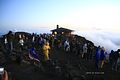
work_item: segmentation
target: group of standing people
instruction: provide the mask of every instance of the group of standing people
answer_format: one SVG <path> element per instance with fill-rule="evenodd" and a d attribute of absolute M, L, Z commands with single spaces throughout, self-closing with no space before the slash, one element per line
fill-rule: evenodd
<path fill-rule="evenodd" d="M 118 71 L 120 67 L 120 49 L 119 49 L 116 51 L 111 50 L 111 52 L 109 54 L 106 52 L 104 47 L 97 46 L 99 47 L 96 48 L 95 59 L 95 65 L 97 69 L 102 68 L 103 68 L 104 64 L 107 63 L 111 66 L 108 67 L 111 67 L 112 70 Z"/>
<path fill-rule="evenodd" d="M 65 51 L 73 54 L 77 56 L 79 56 L 84 59 L 87 60 L 93 59 L 94 50 L 94 46 L 92 44 L 88 43 L 80 43 L 80 42 L 76 40 L 74 41 L 69 41 L 67 38 L 66 41 L 64 43 L 64 49 Z"/>
<path fill-rule="evenodd" d="M 103 68 L 103 67 L 105 60 L 105 48 L 103 47 L 98 46 L 96 50 L 95 57 L 95 63 L 97 70 L 99 68 Z"/>
<path fill-rule="evenodd" d="M 102 69 L 103 68 L 105 64 L 111 65 L 111 69 L 117 71 L 119 70 L 120 66 L 120 49 L 119 49 L 116 51 L 111 50 L 111 53 L 108 53 L 105 48 L 100 46 L 96 47 L 96 48 L 89 43 L 85 42 L 86 43 L 82 44 L 78 41 L 77 40 L 73 42 L 72 42 L 68 39 L 67 38 L 64 42 L 64 49 L 67 53 L 71 53 L 74 54 L 78 56 L 80 55 L 81 57 L 82 58 L 86 60 L 94 59 L 95 63 L 95 65 L 96 69 L 100 69 L 100 68 Z"/>
<path fill-rule="evenodd" d="M 49 52 L 51 48 L 55 48 L 55 47 L 59 48 L 63 47 L 63 48 L 67 53 L 71 53 L 81 57 L 82 58 L 86 60 L 93 59 L 95 58 L 95 65 L 97 69 L 102 68 L 103 68 L 105 61 L 107 61 L 111 63 L 112 67 L 112 69 L 116 69 L 116 65 L 118 64 L 119 57 L 120 53 L 119 55 L 120 50 L 118 51 L 111 51 L 110 56 L 109 54 L 109 59 L 107 59 L 106 55 L 107 53 L 104 47 L 97 46 L 96 51 L 94 45 L 88 42 L 83 42 L 83 43 L 74 38 L 72 39 L 74 40 L 67 38 L 63 40 L 61 39 L 60 41 L 59 38 L 57 36 L 48 34 L 42 34 L 38 35 L 34 34 L 26 36 L 27 35 L 19 35 L 17 41 L 16 39 L 16 44 L 14 41 L 15 41 L 13 38 L 15 35 L 12 34 L 12 32 L 10 32 L 6 35 L 8 36 L 5 36 L 3 42 L 4 40 L 4 48 L 5 48 L 7 52 L 5 53 L 7 53 L 6 56 L 8 57 L 7 55 L 12 53 L 12 49 L 13 51 L 16 47 L 15 46 L 19 47 L 19 51 L 21 52 L 25 49 L 24 48 L 30 49 L 34 52 L 35 51 L 37 53 L 35 50 L 40 49 L 44 56 L 44 61 L 46 61 L 50 60 L 49 54 L 51 53 Z M 33 49 L 34 48 L 36 49 Z"/>
<path fill-rule="evenodd" d="M 40 53 L 36 51 L 35 51 L 37 54 L 42 54 L 43 54 L 44 58 L 45 61 L 50 59 L 49 56 L 49 51 L 52 44 L 51 41 L 52 43 L 51 39 L 52 41 L 52 36 L 48 34 L 39 34 L 41 35 L 31 34 L 27 35 L 23 34 L 19 34 L 19 36 L 17 33 L 17 35 L 11 31 L 9 33 L 3 36 L 3 38 L 1 38 L 1 42 L 3 49 L 2 49 L 4 53 L 5 57 L 7 61 L 11 61 L 11 57 L 10 57 L 15 51 L 17 56 L 19 55 L 19 59 L 20 58 L 22 53 L 23 57 L 25 55 L 23 55 L 24 51 L 30 51 L 31 48 L 33 52 L 33 49 L 34 48 L 35 48 L 34 50 L 36 50 L 40 51 Z"/>

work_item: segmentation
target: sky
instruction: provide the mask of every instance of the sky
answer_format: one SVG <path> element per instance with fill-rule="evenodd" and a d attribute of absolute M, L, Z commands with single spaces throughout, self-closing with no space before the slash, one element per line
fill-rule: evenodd
<path fill-rule="evenodd" d="M 118 34 L 120 34 L 120 0 L 0 0 L 0 33 L 4 33 L 10 30 L 15 31 L 24 31 L 40 33 L 47 32 L 49 33 L 51 29 L 57 28 L 56 27 L 57 24 L 61 26 L 62 27 L 69 28 L 75 30 L 75 33 L 78 34 L 85 36 L 88 39 L 93 40 L 96 45 L 100 44 L 104 41 L 106 40 L 110 40 L 112 44 L 116 45 L 115 49 L 120 48 L 120 47 L 115 44 L 118 43 L 119 45 L 120 40 Z M 100 38 L 100 40 L 97 40 L 94 38 L 97 36 L 101 37 Z M 108 39 L 104 39 L 103 37 L 107 37 L 107 38 Z M 117 36 L 113 38 L 111 38 L 113 36 Z M 104 40 L 101 41 L 101 38 L 102 39 Z M 111 37 L 109 37 L 107 36 L 111 36 Z M 108 34 L 110 33 L 111 35 Z"/>

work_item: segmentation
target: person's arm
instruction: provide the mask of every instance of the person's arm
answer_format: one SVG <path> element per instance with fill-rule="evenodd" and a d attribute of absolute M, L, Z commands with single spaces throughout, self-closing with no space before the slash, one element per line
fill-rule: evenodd
<path fill-rule="evenodd" d="M 8 80 L 8 74 L 6 70 L 5 70 L 3 75 L 3 79 L 1 80 Z"/>
<path fill-rule="evenodd" d="M 49 45 L 49 51 L 51 49 Z"/>

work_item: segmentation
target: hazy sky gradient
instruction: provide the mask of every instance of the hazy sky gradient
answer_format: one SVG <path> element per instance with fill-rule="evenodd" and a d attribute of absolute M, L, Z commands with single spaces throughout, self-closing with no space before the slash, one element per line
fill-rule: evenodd
<path fill-rule="evenodd" d="M 71 29 L 75 30 L 75 33 L 83 32 L 85 37 L 86 36 L 89 39 L 93 41 L 95 41 L 95 40 L 96 34 L 100 34 L 102 34 L 97 36 L 102 37 L 101 35 L 103 35 L 102 33 L 105 32 L 110 33 L 115 35 L 116 33 L 119 34 L 120 32 L 120 0 L 0 0 L 0 33 L 2 33 L 6 32 L 10 30 L 15 31 L 20 31 L 39 32 L 37 33 L 44 32 L 49 32 L 50 29 L 52 29 L 56 28 L 57 23 L 58 24 L 62 27 L 70 28 Z M 117 38 L 113 39 L 107 37 L 107 39 L 109 39 L 116 42 L 113 43 L 115 44 L 119 42 L 120 42 L 120 38 L 117 34 Z M 100 40 L 96 40 L 96 41 L 100 41 L 100 42 L 97 43 L 101 43 L 101 41 L 101 39 L 105 40 L 103 39 L 105 38 L 100 38 Z M 91 34 L 91 31 L 94 31 L 95 33 L 95 34 Z M 105 37 L 109 35 L 104 34 L 105 35 Z M 90 36 L 88 36 L 88 34 L 89 32 Z M 120 47 L 120 46 L 117 46 L 117 48 Z M 95 32 L 99 32 L 101 33 L 97 33 Z M 93 35 L 94 37 L 94 38 L 92 37 Z"/>
<path fill-rule="evenodd" d="M 12 28 L 17 29 L 20 27 L 25 30 L 26 29 L 31 29 L 34 27 L 40 29 L 38 28 L 44 27 L 55 28 L 55 25 L 58 24 L 62 26 L 72 28 L 76 30 L 79 26 L 80 31 L 81 29 L 85 30 L 98 29 L 96 30 L 104 29 L 109 30 L 120 31 L 120 9 L 120 0 L 0 0 L 0 27 L 8 28 Z"/>

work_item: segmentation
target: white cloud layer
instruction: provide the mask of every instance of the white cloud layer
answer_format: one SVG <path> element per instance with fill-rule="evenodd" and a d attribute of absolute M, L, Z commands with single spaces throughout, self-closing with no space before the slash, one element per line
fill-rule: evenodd
<path fill-rule="evenodd" d="M 96 31 L 91 32 L 93 31 L 86 32 L 88 31 L 84 32 L 85 31 L 81 32 L 75 32 L 78 34 L 85 37 L 89 40 L 91 40 L 96 46 L 100 46 L 98 45 L 105 47 L 106 51 L 109 52 L 112 50 L 115 50 L 120 49 L 120 35 L 119 37 L 120 33 L 112 33 L 110 32 Z"/>

